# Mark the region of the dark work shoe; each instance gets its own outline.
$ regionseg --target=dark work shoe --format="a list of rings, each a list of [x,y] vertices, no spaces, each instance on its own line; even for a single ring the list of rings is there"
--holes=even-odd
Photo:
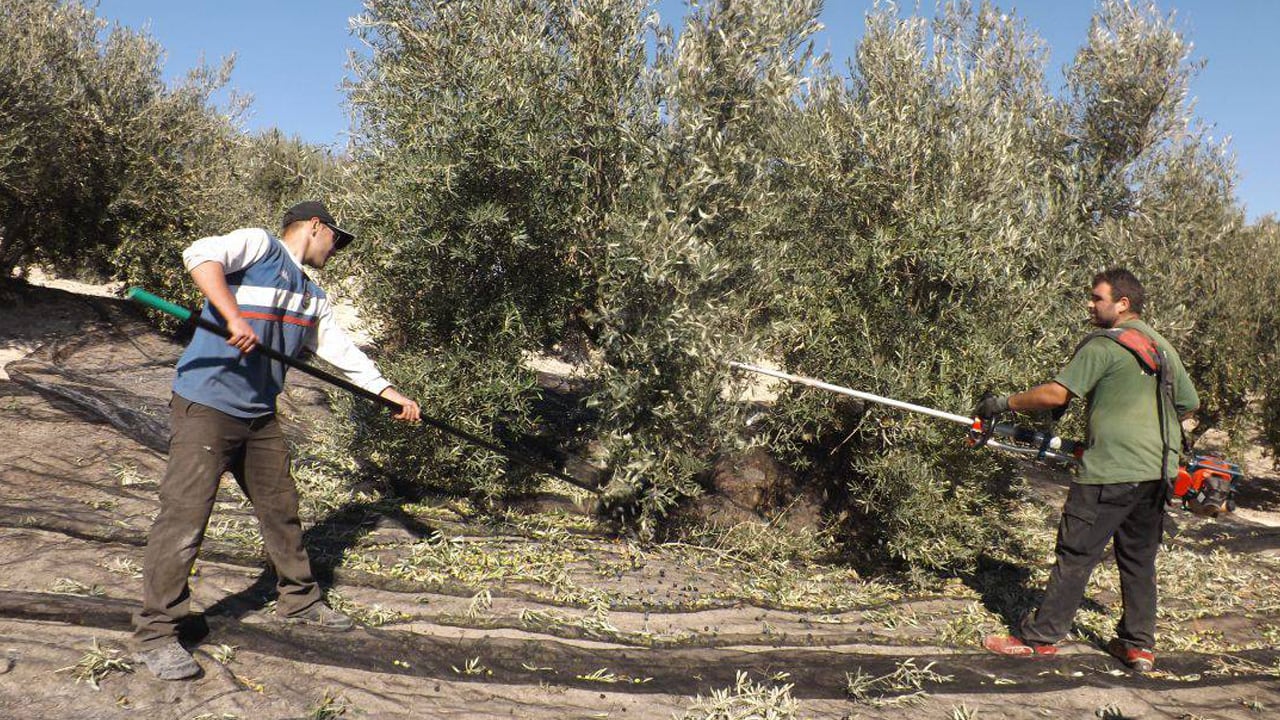
[[[1029,644],[1016,637],[1009,635],[989,635],[984,638],[983,645],[985,649],[997,654],[1018,657],[1042,656],[1055,655],[1059,649],[1053,644]]]
[[[312,626],[322,629],[336,631],[347,631],[355,627],[352,619],[346,615],[333,609],[323,602],[318,602],[300,613],[283,617],[284,622],[288,624],[296,624]]]
[[[154,648],[135,654],[135,660],[146,665],[157,678],[164,680],[181,680],[193,677],[199,673],[201,669],[192,656],[176,639],[172,639]]]
[[[1139,673],[1148,673],[1154,670],[1155,657],[1152,650],[1135,647],[1127,644],[1118,638],[1114,638],[1106,644],[1106,652],[1119,659],[1129,668]]]

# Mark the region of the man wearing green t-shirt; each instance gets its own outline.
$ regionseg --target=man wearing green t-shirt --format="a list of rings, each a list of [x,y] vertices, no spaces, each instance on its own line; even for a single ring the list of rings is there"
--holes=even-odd
[[[1145,371],[1135,354],[1112,337],[1096,336],[1087,340],[1053,381],[1010,396],[983,398],[974,414],[985,418],[1007,411],[1032,411],[1062,408],[1074,397],[1086,398],[1088,436],[1078,476],[1071,485],[1058,530],[1055,562],[1040,606],[1022,620],[1014,635],[990,635],[983,646],[995,653],[1016,656],[1050,655],[1068,634],[1091,573],[1101,559],[1108,542],[1114,540],[1114,552],[1120,575],[1123,609],[1116,636],[1105,648],[1135,671],[1153,670],[1157,597],[1155,559],[1162,535],[1167,486],[1161,477],[1176,477],[1180,434],[1179,419],[1197,409],[1200,401],[1180,358],[1167,341],[1140,319],[1146,291],[1127,269],[1111,269],[1094,276],[1088,311],[1098,328],[1132,328],[1142,333],[1161,350],[1172,389],[1172,409],[1159,399],[1158,377]]]

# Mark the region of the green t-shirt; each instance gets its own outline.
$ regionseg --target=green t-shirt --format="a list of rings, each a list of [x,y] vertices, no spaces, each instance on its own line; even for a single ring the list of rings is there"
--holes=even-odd
[[[1160,478],[1161,436],[1157,418],[1157,378],[1143,372],[1133,353],[1110,338],[1096,337],[1084,345],[1054,380],[1076,396],[1086,399],[1088,436],[1077,482],[1088,484],[1104,484],[1147,481]],[[1166,409],[1165,417],[1170,450],[1165,462],[1170,478],[1176,477],[1181,436],[1179,417],[1199,407],[1199,398],[1179,357],[1166,340],[1141,320],[1129,320],[1116,326],[1138,329],[1152,339],[1164,352],[1173,374],[1174,404],[1176,412]]]

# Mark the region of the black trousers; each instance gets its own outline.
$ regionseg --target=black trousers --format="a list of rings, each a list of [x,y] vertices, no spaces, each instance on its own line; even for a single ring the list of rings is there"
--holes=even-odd
[[[1130,646],[1154,649],[1157,599],[1155,558],[1162,538],[1164,516],[1165,484],[1160,479],[1146,482],[1099,485],[1072,483],[1063,511],[1055,547],[1056,559],[1041,604],[1033,613],[1024,618],[1016,635],[1026,642],[1040,644],[1057,643],[1068,635],[1091,573],[1101,559],[1108,542],[1114,538],[1114,555],[1120,574],[1123,614],[1117,626],[1117,637]]]

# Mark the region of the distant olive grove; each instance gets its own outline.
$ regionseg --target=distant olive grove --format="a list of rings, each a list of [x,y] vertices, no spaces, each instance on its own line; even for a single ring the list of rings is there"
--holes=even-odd
[[[850,65],[812,56],[820,0],[709,1],[691,8],[676,34],[645,0],[368,0],[355,26],[368,51],[352,70],[352,144],[339,160],[278,133],[247,135],[236,122],[242,107],[212,102],[227,72],[203,67],[173,87],[160,83],[158,45],[144,35],[118,30],[103,35],[90,9],[43,0],[9,0],[0,17],[0,271],[33,264],[95,269],[190,301],[196,296],[181,274],[176,252],[194,237],[247,223],[272,224],[284,202],[322,192],[361,237],[342,262],[396,382],[438,417],[506,441],[532,437],[588,457],[604,469],[602,510],[651,538],[679,533],[673,510],[705,490],[713,462],[748,446],[761,445],[829,497],[829,529],[865,562],[933,571],[969,567],[989,542],[1006,471],[999,456],[965,451],[956,427],[799,389],[784,389],[769,414],[749,424],[724,359],[769,359],[801,374],[962,413],[984,388],[1014,390],[1051,377],[1085,328],[1086,283],[1100,268],[1127,264],[1148,284],[1152,298],[1147,315],[1181,350],[1205,399],[1198,428],[1223,427],[1244,443],[1259,426],[1273,448],[1280,439],[1280,228],[1272,217],[1249,225],[1235,197],[1231,155],[1190,112],[1190,42],[1157,7],[1104,0],[1061,88],[1046,83],[1047,48],[1023,20],[992,5],[948,4],[931,22],[887,7],[873,10]],[[428,432],[405,430],[358,408],[345,447],[371,465],[430,487],[492,500],[532,491],[536,480],[491,454]],[[570,428],[552,418],[524,358],[543,351],[581,362],[586,374]]]
[[[106,25],[87,4],[49,0],[6,0],[0,4],[0,277],[7,278],[18,268],[40,263],[65,273],[120,277],[192,301],[199,294],[183,273],[176,251],[195,237],[276,216],[282,203],[297,196],[334,162],[321,151],[276,132],[249,135],[238,122],[248,102],[235,98],[219,106],[212,97],[227,84],[232,63],[196,67],[182,81],[166,86],[161,79],[162,47],[145,33]]]

